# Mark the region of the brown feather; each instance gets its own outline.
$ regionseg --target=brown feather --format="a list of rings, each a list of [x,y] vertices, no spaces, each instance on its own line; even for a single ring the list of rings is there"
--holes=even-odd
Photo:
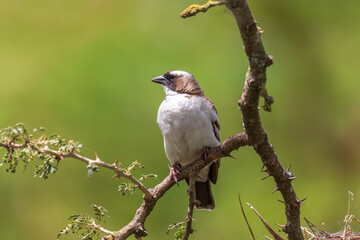
[[[196,181],[195,183],[195,187],[196,199],[200,201],[200,205],[196,205],[196,208],[199,209],[203,209],[212,210],[215,208],[215,204],[213,196],[211,189],[211,185],[209,180],[205,181],[207,182],[202,182]]]
[[[204,96],[204,93],[198,82],[192,77],[184,76],[180,77],[178,77],[174,79],[173,83],[175,86],[174,90],[177,92],[182,93],[186,93],[190,95]]]

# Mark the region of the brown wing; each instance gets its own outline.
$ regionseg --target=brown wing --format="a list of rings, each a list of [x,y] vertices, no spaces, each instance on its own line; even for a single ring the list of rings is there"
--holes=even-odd
[[[218,160],[212,161],[214,162],[210,165],[209,176],[210,181],[214,184],[216,184],[218,176],[218,170],[220,166],[220,159],[216,159]],[[218,121],[214,121],[212,122],[213,130],[214,134],[218,141],[220,142],[220,126]]]

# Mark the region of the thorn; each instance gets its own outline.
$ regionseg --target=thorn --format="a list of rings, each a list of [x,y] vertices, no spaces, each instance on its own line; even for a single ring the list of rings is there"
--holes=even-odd
[[[270,176],[269,172],[266,176],[261,179],[262,180],[264,180],[268,178],[269,176],[270,178]]]
[[[274,193],[279,190],[278,186],[276,186],[272,193]]]
[[[297,180],[297,176],[295,176],[287,178],[291,181],[295,180],[296,178]]]
[[[304,204],[304,202],[308,197],[303,198],[305,199],[299,200],[300,202],[300,204]]]
[[[281,225],[277,223],[274,224],[277,225],[279,227],[284,228],[285,226],[286,225]]]
[[[40,138],[33,140],[33,142],[37,142],[41,140],[42,138],[41,136]]]
[[[117,174],[113,175],[112,178],[116,178],[114,177],[118,178],[115,180],[119,180],[120,176]]]
[[[230,154],[226,154],[226,157],[230,157],[234,159],[238,159]]]
[[[286,172],[290,172],[289,171],[292,165],[292,163],[290,163],[290,164],[286,170]]]
[[[95,150],[96,161],[101,161],[97,154],[97,152]]]
[[[119,159],[119,158],[118,156],[113,164],[115,166],[116,166]]]
[[[45,148],[46,144],[44,143],[46,142],[45,133],[43,136],[43,142],[44,140],[43,144],[43,148]]]
[[[285,202],[279,199],[277,201],[281,202],[281,203],[285,204]]]
[[[269,172],[268,169],[263,169],[261,170],[260,171],[260,172],[264,172],[268,173]]]

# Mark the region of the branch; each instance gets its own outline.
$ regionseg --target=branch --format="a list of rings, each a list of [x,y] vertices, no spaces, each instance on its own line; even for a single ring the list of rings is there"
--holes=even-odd
[[[25,139],[25,143],[16,143],[12,140],[8,140],[8,143],[0,142],[0,147],[4,147],[8,150],[9,154],[8,158],[12,157],[10,153],[14,152],[15,149],[22,149],[29,148],[40,154],[46,153],[55,157],[58,161],[62,160],[66,158],[73,158],[81,161],[89,165],[94,165],[99,167],[103,167],[111,170],[115,172],[118,178],[123,177],[129,180],[137,186],[144,194],[144,198],[151,199],[152,195],[148,189],[137,179],[128,171],[124,169],[117,166],[116,161],[112,164],[107,163],[100,160],[96,153],[96,159],[94,160],[88,158],[74,152],[73,149],[66,152],[58,151],[50,149],[47,145],[51,142],[44,137],[39,139],[31,141]],[[40,144],[44,147],[39,147]]]
[[[87,164],[88,165],[90,164],[106,168],[112,170],[116,173],[118,178],[123,177],[129,180],[137,186],[144,194],[144,198],[148,199],[152,199],[152,195],[148,189],[137,179],[130,173],[128,172],[124,172],[124,169],[121,168],[117,166],[115,161],[112,165],[103,161],[101,161],[98,157],[96,153],[96,159],[94,160],[90,159],[78,154],[73,152],[63,153],[55,151],[45,147],[38,150],[43,153],[48,153],[61,158],[61,159],[68,158],[73,158],[81,161]]]
[[[189,186],[188,193],[189,197],[188,214],[187,219],[186,230],[183,238],[181,239],[184,240],[188,240],[189,236],[193,233],[194,230],[192,228],[193,212],[195,204],[196,199],[195,198],[195,181],[197,176],[197,172],[191,172],[189,178]]]
[[[275,190],[279,190],[283,197],[285,204],[285,210],[287,219],[287,223],[283,229],[288,235],[289,239],[294,240],[296,239],[303,240],[300,223],[300,206],[301,202],[297,197],[293,188],[290,182],[295,178],[289,171],[284,169],[279,162],[273,147],[269,142],[265,131],[262,125],[258,108],[260,96],[265,92],[266,78],[266,68],[273,63],[273,58],[266,54],[262,42],[260,33],[255,21],[247,4],[246,0],[226,0],[226,6],[233,14],[236,20],[242,39],[245,51],[248,58],[249,65],[249,69],[246,75],[245,83],[241,98],[238,102],[242,112],[243,117],[244,129],[248,136],[250,142],[261,159],[269,175],[274,177],[276,184]]]

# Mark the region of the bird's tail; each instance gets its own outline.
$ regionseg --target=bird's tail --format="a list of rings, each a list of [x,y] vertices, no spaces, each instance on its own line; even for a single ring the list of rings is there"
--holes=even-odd
[[[201,203],[200,204],[195,206],[199,210],[212,210],[215,208],[215,204],[211,188],[210,180],[209,179],[205,182],[196,181],[195,183],[195,187],[196,199],[197,200]]]

